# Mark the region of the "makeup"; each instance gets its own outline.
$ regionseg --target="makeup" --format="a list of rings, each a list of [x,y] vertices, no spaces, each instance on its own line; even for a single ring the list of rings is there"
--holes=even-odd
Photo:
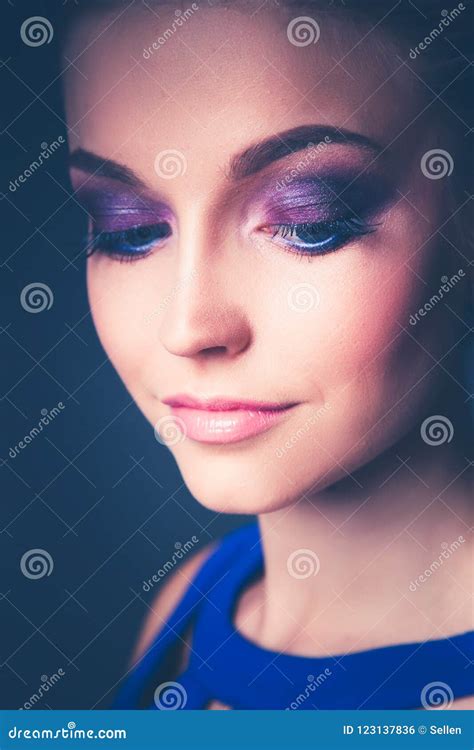
[[[263,433],[284,419],[295,404],[285,404],[242,401],[220,398],[204,401],[183,394],[162,399],[164,403],[170,406],[172,415],[180,419],[187,437],[198,442],[216,444],[235,443]]]

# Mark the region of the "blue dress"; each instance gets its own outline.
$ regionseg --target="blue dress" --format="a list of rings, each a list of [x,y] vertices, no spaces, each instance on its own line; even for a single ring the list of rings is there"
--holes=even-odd
[[[214,699],[234,709],[290,709],[307,710],[330,709],[403,709],[443,707],[455,699],[474,694],[474,631],[439,640],[387,646],[354,653],[324,657],[307,657],[282,654],[261,648],[241,635],[233,626],[233,610],[240,593],[248,582],[262,572],[263,560],[257,524],[250,524],[228,534],[199,570],[192,583],[142,659],[126,679],[112,707],[119,709],[203,709]],[[166,665],[183,643],[181,639],[191,625],[192,637],[188,667],[176,677],[166,674]]]

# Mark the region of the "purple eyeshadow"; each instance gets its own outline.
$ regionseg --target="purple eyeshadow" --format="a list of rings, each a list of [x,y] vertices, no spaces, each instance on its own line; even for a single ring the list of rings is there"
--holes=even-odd
[[[375,215],[387,201],[392,191],[386,181],[374,175],[363,174],[342,176],[326,175],[315,177],[300,177],[286,183],[280,180],[265,191],[262,204],[265,221],[271,224],[325,222],[352,215],[363,218]]]
[[[95,232],[110,232],[126,230],[136,226],[170,222],[173,216],[171,210],[165,203],[151,199],[146,196],[120,188],[107,187],[99,189],[87,186],[78,188],[76,195],[92,218]]]

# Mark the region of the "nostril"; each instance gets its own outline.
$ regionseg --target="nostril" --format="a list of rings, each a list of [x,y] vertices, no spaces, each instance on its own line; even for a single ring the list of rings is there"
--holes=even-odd
[[[201,356],[205,357],[208,356],[214,356],[222,354],[227,354],[228,350],[226,346],[213,346],[211,347],[207,347],[200,352]]]

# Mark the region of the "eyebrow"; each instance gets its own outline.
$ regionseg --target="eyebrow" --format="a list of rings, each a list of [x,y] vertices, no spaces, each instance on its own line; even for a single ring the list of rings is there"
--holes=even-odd
[[[367,136],[355,132],[329,126],[311,125],[303,125],[272,136],[249,147],[231,159],[228,174],[231,179],[238,180],[254,175],[272,163],[311,146],[340,144],[378,153],[382,152],[382,146]],[[146,184],[132,169],[115,161],[103,158],[89,151],[80,148],[71,153],[69,160],[70,167],[101,177],[112,179],[134,187],[147,188]]]

